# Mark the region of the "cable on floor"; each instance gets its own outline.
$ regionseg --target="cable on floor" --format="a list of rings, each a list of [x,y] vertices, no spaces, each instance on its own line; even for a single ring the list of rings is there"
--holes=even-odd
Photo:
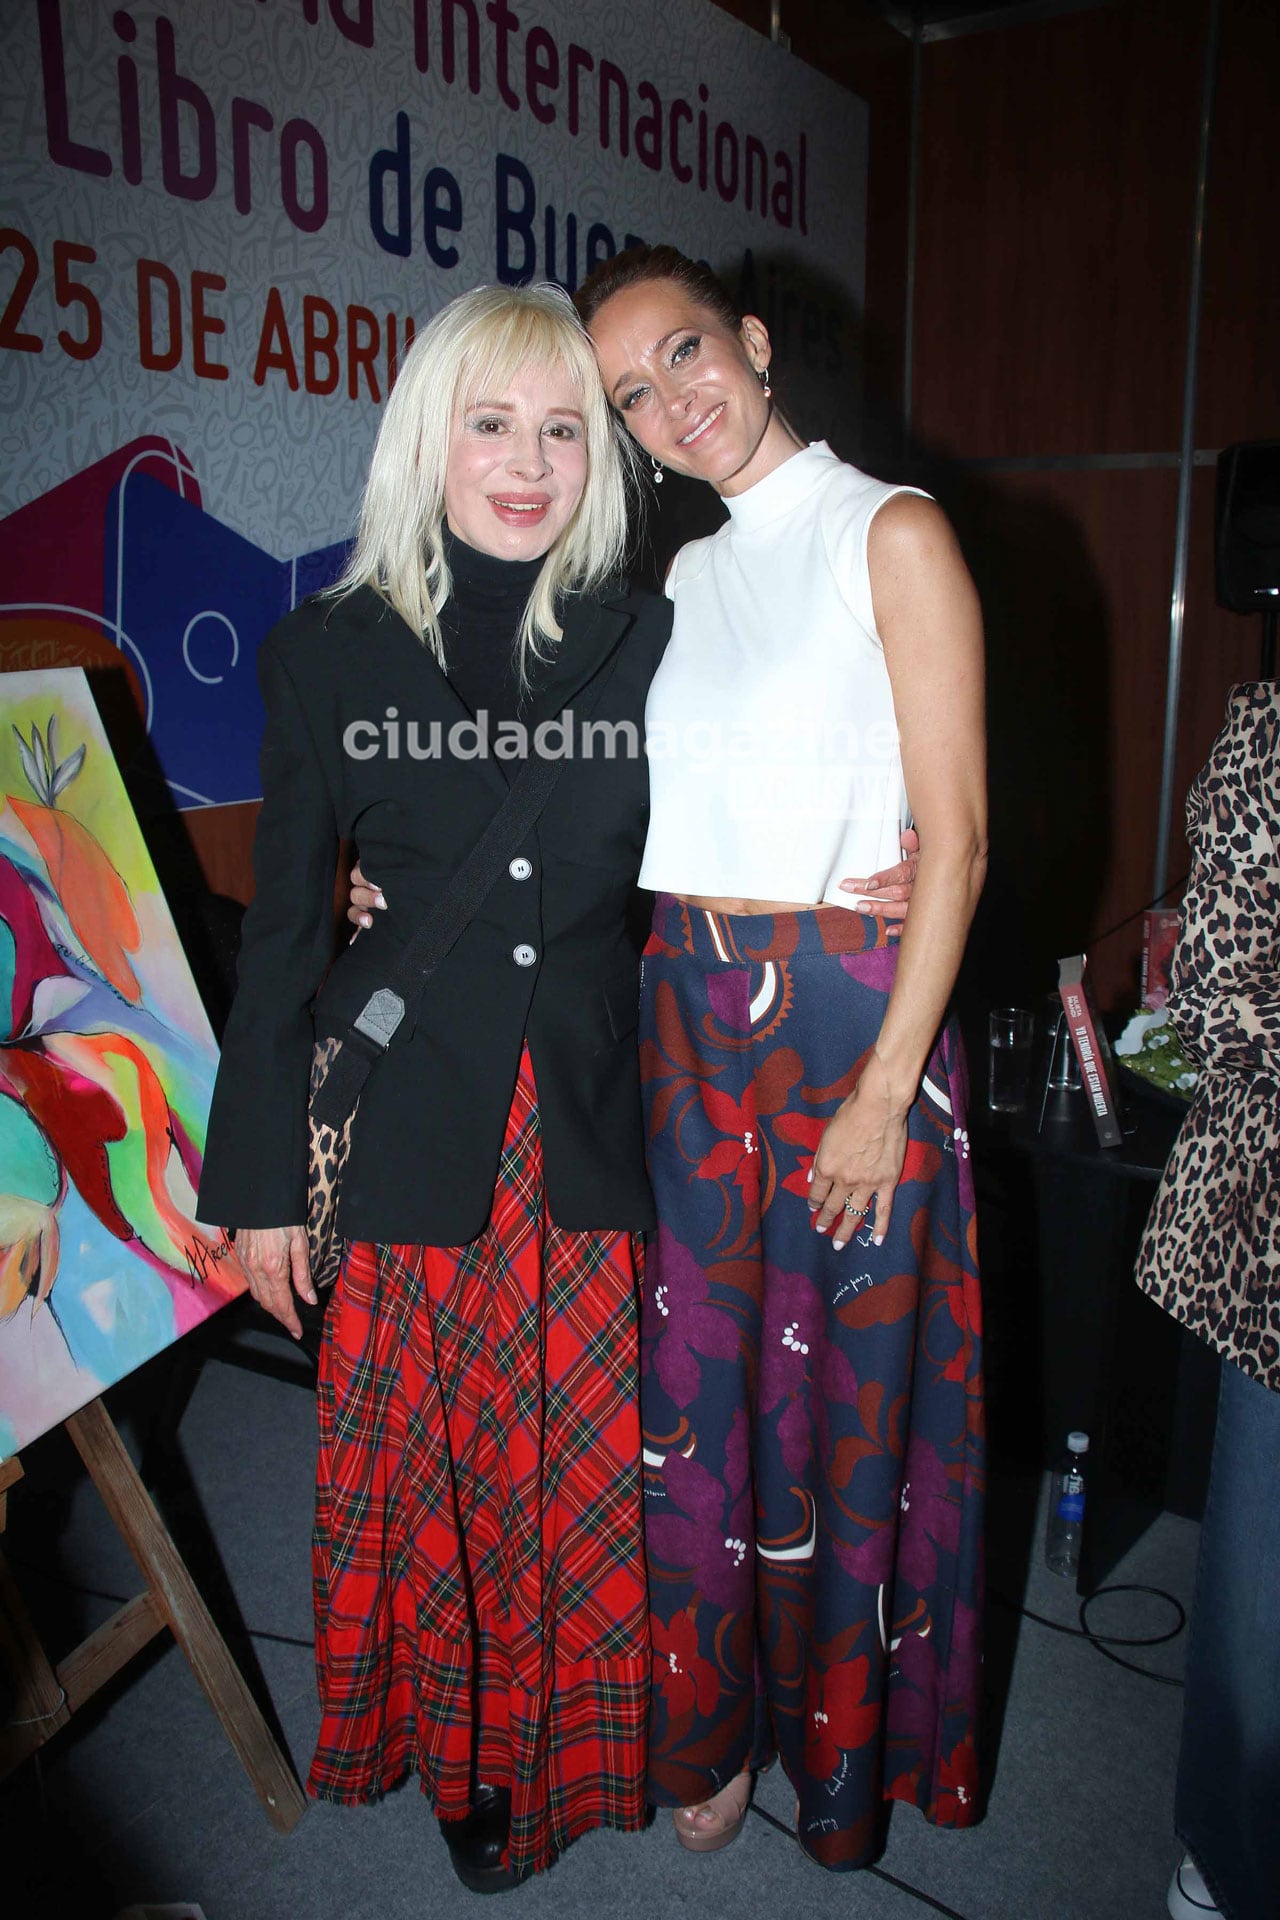
[[[1156,1672],[1111,1652],[1112,1647],[1153,1647],[1171,1642],[1185,1629],[1187,1612],[1175,1596],[1162,1589],[1136,1583],[1113,1583],[1099,1587],[1080,1600],[1078,1628],[1051,1619],[1013,1601],[993,1588],[990,1593],[991,1601],[1056,1633],[1084,1639],[1113,1664],[1158,1683],[1183,1688],[1182,1679]],[[1097,1634],[1088,1627],[1088,1610],[1099,1598],[1122,1592],[1143,1593],[1167,1602],[1178,1616],[1173,1626],[1163,1634],[1133,1637]],[[12,1554],[13,1563],[24,1567],[38,1577],[73,1592],[123,1606],[129,1597],[83,1585]],[[248,1628],[248,1639],[312,1649],[313,1639]],[[759,1809],[762,1818],[781,1825]]]
[[[949,1920],[965,1920],[965,1916],[919,1889],[876,1866],[870,1866],[865,1871],[891,1884]]]
[[[965,1916],[920,1889],[877,1866],[872,1865],[861,1870],[883,1880],[949,1920],[966,1920]],[[798,1836],[795,1830],[753,1802],[749,1810],[773,1828],[798,1843]]]
[[[1128,1660],[1111,1651],[1114,1646],[1153,1647],[1171,1642],[1184,1630],[1187,1618],[1185,1609],[1177,1598],[1165,1590],[1137,1583],[1113,1583],[1099,1587],[1080,1600],[1078,1614],[1080,1625],[1075,1627],[1053,1620],[1015,1602],[993,1589],[990,1596],[994,1602],[1054,1632],[1084,1639],[1112,1663],[1140,1676],[1168,1686],[1183,1688],[1182,1678],[1160,1673]],[[1146,1594],[1169,1603],[1177,1615],[1174,1625],[1166,1632],[1154,1635],[1130,1637],[1095,1633],[1088,1625],[1088,1609],[1098,1600],[1107,1595],[1126,1592]]]

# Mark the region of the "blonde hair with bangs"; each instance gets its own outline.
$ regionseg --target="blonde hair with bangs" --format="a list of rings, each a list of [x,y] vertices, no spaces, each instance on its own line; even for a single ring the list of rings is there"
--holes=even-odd
[[[556,285],[541,283],[522,287],[484,286],[460,296],[444,308],[415,339],[385,406],[371,461],[352,555],[332,593],[340,595],[366,583],[386,598],[442,665],[446,665],[439,613],[449,598],[451,581],[442,538],[446,466],[456,412],[484,396],[499,395],[518,369],[539,365],[567,371],[581,398],[588,471],[583,493],[571,520],[548,551],[526,606],[519,632],[520,684],[526,684],[528,658],[546,658],[540,642],[562,638],[556,603],[567,591],[590,591],[617,574],[626,545],[628,477],[635,460],[605,398],[592,346],[566,294]]]

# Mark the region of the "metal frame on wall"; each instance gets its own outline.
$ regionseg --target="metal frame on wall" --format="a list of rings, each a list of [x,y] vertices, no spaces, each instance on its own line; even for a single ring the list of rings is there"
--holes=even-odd
[[[1191,509],[1191,498],[1200,329],[1203,301],[1203,261],[1205,216],[1220,33],[1221,0],[1209,0],[1204,58],[1200,131],[1192,230],[1192,254],[1188,314],[1174,570],[1172,587],[1163,758],[1153,890],[1156,899],[1168,889],[1168,857],[1173,813],[1178,710],[1180,697]]]

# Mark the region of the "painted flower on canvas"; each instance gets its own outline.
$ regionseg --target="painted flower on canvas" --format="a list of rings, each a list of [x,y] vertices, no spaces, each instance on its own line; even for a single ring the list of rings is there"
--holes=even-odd
[[[243,1289],[242,1277],[224,1233],[195,1223],[194,1205],[216,1058],[214,1041],[84,676],[65,670],[5,675],[0,761],[0,1455],[13,1451],[156,1353]]]

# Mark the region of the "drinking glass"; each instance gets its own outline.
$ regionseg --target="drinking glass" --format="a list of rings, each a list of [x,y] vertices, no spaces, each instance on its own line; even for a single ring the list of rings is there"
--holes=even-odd
[[[991,1111],[1001,1113],[1022,1112],[1027,1100],[1035,1022],[1031,1011],[1016,1006],[993,1009],[989,1014],[988,1081],[988,1105]]]

